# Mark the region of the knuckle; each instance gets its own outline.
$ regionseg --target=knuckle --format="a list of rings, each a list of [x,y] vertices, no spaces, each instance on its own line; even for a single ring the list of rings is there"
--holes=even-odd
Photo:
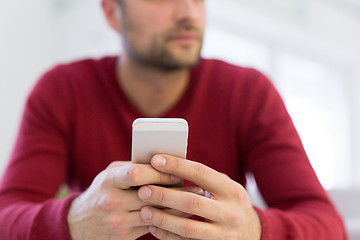
[[[159,191],[157,192],[159,193],[154,195],[158,197],[156,197],[156,202],[161,205],[165,202],[165,195],[163,191]]]
[[[109,195],[106,195],[101,199],[99,204],[100,210],[101,210],[108,213],[113,211],[118,208],[122,205],[121,200],[122,199],[115,198]]]
[[[243,223],[244,222],[244,218],[242,214],[238,214],[240,213],[236,211],[228,211],[226,215],[226,222],[236,225],[239,225]]]
[[[199,209],[201,207],[201,203],[200,199],[196,196],[192,196],[188,198],[185,203],[185,207],[190,213],[197,209]]]
[[[115,217],[108,217],[110,218],[105,218],[103,223],[106,229],[111,232],[117,232],[121,231],[122,226],[124,225],[124,221],[122,217],[118,217],[114,218]]]
[[[112,162],[108,165],[106,169],[117,168],[117,167],[121,167],[125,165],[129,164],[129,161],[114,161]]]
[[[180,163],[178,158],[173,158],[173,161],[171,161],[172,163],[173,164],[169,165],[171,169],[172,172],[177,172],[180,167]]]
[[[107,169],[109,169],[119,166],[119,162],[111,162],[107,167]]]
[[[116,176],[117,175],[113,174],[113,171],[109,169],[105,169],[96,176],[93,182],[91,187],[95,187],[98,189],[108,189],[115,181],[116,183]]]
[[[169,176],[166,175],[159,172],[158,175],[158,182],[161,183],[165,183],[165,184],[169,182]]]
[[[162,214],[160,214],[157,219],[157,226],[161,228],[162,228],[164,227],[166,223],[165,216]]]
[[[186,223],[186,225],[184,227],[183,233],[183,237],[188,238],[194,238],[196,237],[197,229],[194,224],[190,223]]]
[[[105,185],[106,179],[107,179],[106,174],[107,170],[104,170],[97,175],[96,176],[93,181],[91,185],[94,186],[100,186],[100,187]]]
[[[230,179],[230,178],[227,174],[223,173],[219,173],[226,179]]]
[[[99,185],[100,189],[105,189],[109,188],[109,185],[110,187],[113,181],[113,177],[111,176],[106,176],[106,174],[104,173]]]
[[[239,201],[243,201],[247,196],[246,192],[244,188],[237,186],[239,185],[229,184],[229,192],[230,196],[232,196],[235,200]]]
[[[128,182],[129,182],[134,185],[136,185],[141,184],[141,180],[142,172],[141,168],[140,168],[137,166],[136,166],[132,168],[128,171],[126,175]]]
[[[197,179],[198,178],[202,178],[206,177],[207,173],[206,168],[203,164],[199,163],[198,162],[195,166],[195,171]]]

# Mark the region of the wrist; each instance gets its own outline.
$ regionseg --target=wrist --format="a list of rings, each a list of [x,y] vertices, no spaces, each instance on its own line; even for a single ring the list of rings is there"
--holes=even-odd
[[[68,210],[67,219],[68,231],[70,236],[72,240],[80,239],[81,234],[79,234],[79,230],[81,221],[81,219],[84,219],[84,216],[82,212],[83,207],[82,200],[82,195],[78,195],[80,196],[75,197],[71,203]]]

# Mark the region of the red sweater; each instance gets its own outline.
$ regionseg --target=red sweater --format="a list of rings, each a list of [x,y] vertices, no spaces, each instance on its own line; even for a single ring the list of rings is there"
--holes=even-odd
[[[129,160],[131,152],[131,126],[134,119],[145,116],[136,109],[127,98],[117,82],[115,71],[116,56],[97,60],[86,60],[66,65],[57,66],[42,77],[32,91],[27,101],[17,141],[9,164],[0,184],[0,239],[69,239],[66,217],[69,206],[74,198],[91,184],[93,178],[114,160]],[[296,131],[280,97],[268,79],[263,75],[252,69],[237,67],[219,61],[203,59],[191,72],[190,82],[184,95],[174,107],[161,117],[181,117],[187,119],[189,126],[188,159],[199,161],[229,176],[243,185],[246,184],[245,173],[250,172],[254,175],[260,190],[269,208],[265,210],[256,208],[260,216],[262,224],[262,240],[337,240],[346,239],[342,221],[318,181],[304,151]],[[53,199],[59,187],[65,181],[69,184],[75,193],[62,200]],[[149,234],[141,239],[153,239]]]

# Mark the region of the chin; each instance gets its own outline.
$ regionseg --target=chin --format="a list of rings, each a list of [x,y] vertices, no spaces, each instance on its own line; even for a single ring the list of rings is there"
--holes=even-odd
[[[200,56],[197,56],[197,57],[189,59],[190,58],[184,59],[173,59],[173,61],[169,61],[165,63],[164,62],[164,67],[168,70],[174,70],[189,69],[197,65],[200,59]]]
[[[182,67],[184,68],[189,68],[193,67],[198,64],[198,63],[200,59],[200,51],[196,51],[196,53],[183,53],[179,56],[173,55],[173,61],[174,65],[184,66]]]

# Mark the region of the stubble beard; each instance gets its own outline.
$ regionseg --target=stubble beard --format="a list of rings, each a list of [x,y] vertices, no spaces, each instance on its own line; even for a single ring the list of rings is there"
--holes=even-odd
[[[161,35],[154,36],[147,48],[140,51],[140,47],[136,47],[129,33],[133,30],[131,24],[128,23],[124,32],[123,38],[125,49],[124,49],[130,58],[138,64],[144,66],[155,68],[166,72],[192,68],[199,62],[203,39],[203,32],[189,24],[184,24],[177,26]],[[191,32],[196,36],[198,43],[198,49],[187,49],[185,46],[181,55],[177,54],[167,45],[171,37],[181,32]]]

